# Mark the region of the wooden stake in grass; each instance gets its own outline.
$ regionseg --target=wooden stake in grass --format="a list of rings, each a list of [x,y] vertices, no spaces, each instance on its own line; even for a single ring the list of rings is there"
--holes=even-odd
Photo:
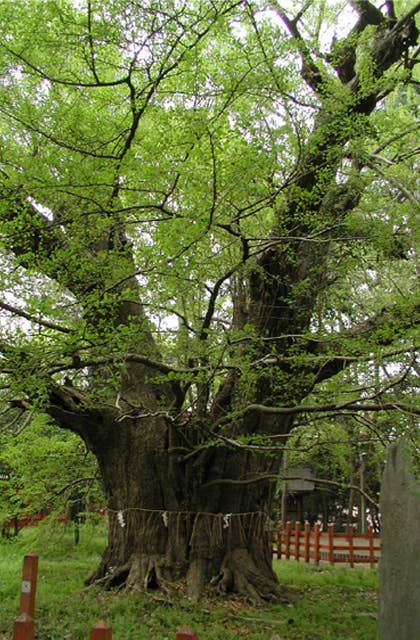
[[[21,593],[20,602],[20,612],[21,614],[25,613],[32,618],[34,618],[36,589],[37,583],[38,561],[38,555],[31,551],[24,557],[22,575]]]
[[[14,623],[13,636],[13,640],[34,640],[34,622],[33,618],[26,613],[22,613],[19,617],[15,619]]]
[[[106,624],[102,619],[91,629],[90,640],[112,640],[112,630],[110,626]]]
[[[195,632],[190,628],[187,626],[183,627],[177,631],[176,636],[176,640],[196,640],[197,636]]]

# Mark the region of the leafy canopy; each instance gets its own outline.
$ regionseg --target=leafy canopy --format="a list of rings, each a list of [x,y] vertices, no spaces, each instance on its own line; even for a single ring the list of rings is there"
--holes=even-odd
[[[27,407],[47,408],[51,400],[51,388],[83,393],[83,403],[118,406],[118,395],[133,355],[149,366],[148,381],[176,381],[186,393],[179,409],[194,411],[203,397],[208,407],[229,371],[240,371],[239,411],[259,396],[254,389],[264,377],[271,357],[271,387],[285,391],[266,394],[268,404],[294,405],[303,399],[327,407],[343,393],[354,402],[379,397],[369,392],[369,373],[354,374],[355,384],[342,392],[349,361],[382,362],[397,385],[414,359],[418,296],[417,84],[410,84],[416,56],[381,68],[375,55],[377,15],[371,3],[356,3],[357,13],[334,2],[288,3],[286,12],[278,3],[145,1],[19,1],[1,3],[0,64],[1,199],[0,216],[3,310],[1,326],[2,375],[8,398]],[[254,284],[262,290],[271,277],[263,260],[274,246],[282,265],[276,280],[285,289],[265,326],[252,306]],[[351,71],[358,82],[337,77],[349,72],[342,55],[357,58]],[[366,28],[356,30],[367,4],[375,18]],[[337,357],[343,365],[330,371],[342,376],[324,384],[328,368]],[[384,406],[395,401],[393,384],[385,385]],[[348,20],[355,26],[348,39]]]

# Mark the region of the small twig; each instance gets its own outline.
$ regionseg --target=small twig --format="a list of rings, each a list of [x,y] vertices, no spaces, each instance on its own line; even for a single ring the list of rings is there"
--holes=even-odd
[[[98,476],[92,476],[94,477],[79,478],[72,481],[67,484],[59,490],[53,493],[54,496],[59,496],[66,492],[68,489],[78,484],[92,482],[98,479]]]
[[[30,422],[34,414],[34,411],[29,411],[28,415],[24,418],[23,422],[16,433],[13,435],[16,437],[20,435],[28,425]]]

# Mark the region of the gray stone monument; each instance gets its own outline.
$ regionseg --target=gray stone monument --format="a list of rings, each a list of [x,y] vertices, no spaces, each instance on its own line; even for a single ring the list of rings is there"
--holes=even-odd
[[[405,440],[389,446],[387,461],[382,480],[380,501],[381,519],[381,557],[379,567],[380,576],[379,593],[379,640],[420,640],[420,490],[419,473],[415,471]]]

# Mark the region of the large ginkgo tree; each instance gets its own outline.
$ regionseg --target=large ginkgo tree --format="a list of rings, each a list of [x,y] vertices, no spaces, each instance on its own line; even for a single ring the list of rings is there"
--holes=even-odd
[[[1,377],[3,397],[14,413],[40,412],[81,437],[97,460],[109,510],[109,542],[95,575],[105,586],[154,587],[185,579],[190,596],[196,597],[210,584],[220,593],[233,590],[259,601],[281,595],[268,553],[267,528],[282,449],[291,430],[317,416],[399,413],[410,426],[419,414],[404,383],[415,361],[418,209],[417,30],[415,21],[420,4],[381,2],[198,0],[4,0],[0,8],[0,91]],[[382,371],[372,387],[370,372]]]

